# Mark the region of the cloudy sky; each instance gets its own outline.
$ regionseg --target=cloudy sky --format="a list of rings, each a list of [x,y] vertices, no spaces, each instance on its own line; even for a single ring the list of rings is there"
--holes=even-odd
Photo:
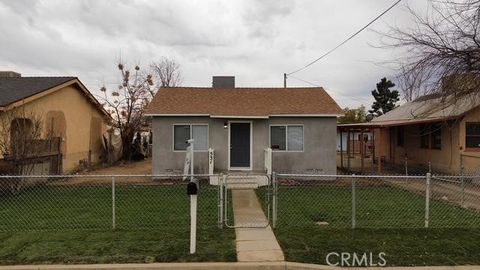
[[[0,70],[14,70],[25,76],[78,76],[92,92],[96,92],[103,83],[112,88],[119,82],[115,63],[121,58],[128,66],[137,64],[145,69],[163,56],[176,59],[181,65],[183,86],[211,86],[211,75],[235,75],[237,86],[283,86],[283,73],[296,70],[327,51],[363,26],[396,1],[394,0],[347,0],[343,1],[293,0],[234,0],[146,1],[136,0],[110,1],[96,0],[74,1],[46,0],[42,1],[0,0]],[[306,70],[295,74],[299,78],[322,86],[343,106],[371,105],[370,91],[374,88],[377,81],[384,76],[393,78],[395,71],[390,67],[381,63],[399,58],[399,52],[375,48],[381,37],[373,31],[364,31],[350,42]],[[409,26],[411,19],[405,9],[406,4],[420,10],[425,7],[427,0],[405,0],[371,26],[376,30],[385,30],[388,25]],[[288,86],[310,86],[291,77],[288,81]]]

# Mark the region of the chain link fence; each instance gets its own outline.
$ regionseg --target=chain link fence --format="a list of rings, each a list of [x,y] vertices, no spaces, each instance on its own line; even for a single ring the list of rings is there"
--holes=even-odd
[[[415,175],[323,175],[301,174],[273,174],[271,178],[265,174],[249,175],[212,175],[216,180],[207,175],[194,175],[199,183],[198,208],[198,227],[215,228],[282,226],[283,227],[309,225],[338,228],[480,228],[480,174],[444,175],[433,174]],[[0,176],[0,231],[57,230],[100,230],[123,229],[188,228],[190,224],[190,202],[187,192],[188,179],[178,175],[61,175],[55,176]]]
[[[399,175],[319,175],[297,174],[279,174],[274,177],[276,184],[277,205],[273,216],[278,218],[272,222],[277,226],[301,226],[314,224],[320,226],[337,228],[420,228],[425,227],[448,228],[480,228],[480,176],[448,176],[432,175],[428,173],[424,175],[411,176]]]
[[[93,230],[124,229],[167,228],[171,226],[187,228],[190,224],[190,201],[187,195],[187,182],[179,175],[160,175],[156,176],[144,175],[81,175],[71,176],[63,175],[61,176],[0,176],[0,231],[45,230],[64,230],[87,229]],[[218,186],[210,185],[207,176],[195,176],[199,181],[198,212],[198,227],[217,227],[218,191]]]

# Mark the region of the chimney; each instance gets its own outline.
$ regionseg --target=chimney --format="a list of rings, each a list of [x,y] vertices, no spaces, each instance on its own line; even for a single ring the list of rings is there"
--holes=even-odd
[[[212,79],[212,87],[215,88],[235,88],[235,77],[233,76],[213,76]]]
[[[13,71],[0,71],[0,78],[17,78],[21,77],[21,74]]]

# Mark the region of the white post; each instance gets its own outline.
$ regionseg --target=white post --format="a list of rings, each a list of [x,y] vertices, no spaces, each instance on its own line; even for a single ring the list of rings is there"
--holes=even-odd
[[[224,188],[223,184],[225,181],[225,176],[223,173],[219,176],[218,180],[219,194],[219,203],[218,207],[219,213],[219,217],[218,226],[220,229],[223,228],[223,224],[224,220],[223,215],[224,196],[223,192],[224,192],[223,188]]]
[[[190,156],[191,160],[190,165],[190,179],[191,183],[193,181],[194,167],[194,140],[192,139],[189,140],[190,146]]]
[[[426,195],[425,202],[425,228],[427,228],[429,227],[430,213],[430,198],[431,180],[431,173],[427,173],[426,176],[426,192],[425,197]]]
[[[190,204],[191,202],[190,209],[191,220],[190,229],[190,254],[194,254],[196,251],[196,242],[197,208],[197,194],[195,191],[195,194],[190,194]],[[191,139],[187,141],[190,145],[189,147],[190,159],[190,183],[195,183],[193,175],[194,175],[194,141],[195,140]],[[198,184],[197,186],[197,192],[198,190]]]
[[[112,176],[112,229],[115,229],[116,225],[116,212],[115,191],[115,176]]]
[[[190,195],[191,207],[191,212],[190,210],[191,218],[190,238],[190,254],[194,254],[196,251],[196,233],[197,213],[197,196],[199,195]]]

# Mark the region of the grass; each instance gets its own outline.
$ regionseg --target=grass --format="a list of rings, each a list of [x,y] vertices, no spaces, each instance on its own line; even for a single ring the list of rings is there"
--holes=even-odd
[[[480,264],[480,214],[473,211],[435,200],[431,202],[431,228],[424,230],[424,220],[425,198],[421,195],[397,188],[386,186],[362,187],[357,189],[356,211],[357,229],[351,229],[351,211],[352,195],[349,187],[327,185],[320,187],[313,186],[303,187],[293,187],[279,186],[278,225],[274,231],[288,261],[326,264],[325,257],[330,252],[343,252],[372,253],[385,252],[387,262],[389,266]],[[317,225],[316,222],[327,222],[329,225]]]
[[[119,185],[116,189],[116,229],[112,231],[112,197],[111,188],[107,186],[88,187],[48,186],[33,188],[16,195],[4,196],[0,198],[0,264],[63,263],[163,262],[200,261],[236,261],[234,230],[221,230],[217,228],[217,193],[215,187],[201,189],[199,196],[198,223],[198,237],[197,254],[189,255],[189,198],[186,194],[186,185],[124,186]]]

